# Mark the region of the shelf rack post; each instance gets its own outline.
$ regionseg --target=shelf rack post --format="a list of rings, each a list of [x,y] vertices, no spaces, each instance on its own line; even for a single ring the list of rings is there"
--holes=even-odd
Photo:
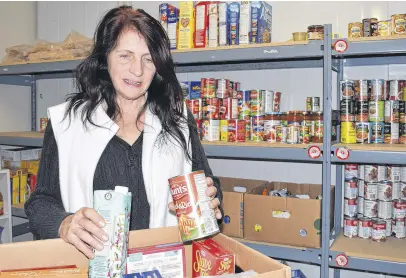
[[[336,166],[335,164],[336,170],[335,197],[334,208],[334,227],[335,237],[337,237],[341,231],[342,213],[342,204],[343,196],[342,192],[343,172],[343,165],[337,164]],[[337,108],[340,109],[340,81],[343,80],[344,74],[344,69],[343,60],[339,58],[338,62],[338,66],[337,77],[336,81],[337,93]],[[340,269],[334,267],[334,278],[340,278]],[[340,126],[337,126],[337,139],[340,143],[340,139],[341,133]]]
[[[321,254],[320,278],[329,278],[329,253],[330,231],[330,216],[331,170],[331,133],[332,129],[331,125],[332,119],[332,46],[332,25],[330,24],[324,26],[324,38],[323,81],[323,110],[324,124],[323,149],[324,151],[322,169],[322,215]]]
[[[37,115],[37,109],[36,92],[37,90],[36,77],[35,75],[31,75],[31,131],[36,131]]]

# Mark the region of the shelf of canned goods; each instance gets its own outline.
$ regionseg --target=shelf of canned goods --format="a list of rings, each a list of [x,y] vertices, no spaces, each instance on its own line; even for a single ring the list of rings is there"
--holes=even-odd
[[[368,239],[352,238],[344,235],[341,226],[343,206],[342,208],[345,164],[361,164],[372,163],[382,165],[392,165],[405,164],[406,145],[398,144],[358,144],[354,142],[341,142],[342,132],[350,132],[341,129],[341,125],[334,113],[324,113],[324,134],[331,134],[337,129],[337,143],[329,136],[324,136],[320,142],[309,142],[305,144],[289,144],[262,142],[211,142],[203,141],[203,146],[208,157],[217,158],[260,160],[295,161],[322,164],[322,236],[320,249],[313,249],[245,241],[241,241],[253,248],[271,257],[320,265],[320,277],[329,277],[329,267],[334,268],[335,278],[339,277],[341,269],[365,270],[383,273],[403,274],[406,267],[406,259],[404,253],[391,250],[406,250],[405,239],[398,239],[393,236],[388,237],[386,241],[378,243]],[[332,111],[332,84],[337,83],[337,89],[340,93],[345,67],[365,65],[406,64],[406,36],[333,40],[332,35],[332,25],[324,25],[324,39],[319,41],[274,43],[258,45],[201,49],[193,49],[189,51],[172,51],[177,73],[188,72],[251,70],[286,68],[300,68],[319,67],[323,69],[321,76],[323,80],[323,94],[321,111]],[[0,84],[31,86],[31,99],[36,100],[36,81],[40,79],[53,78],[71,78],[73,71],[80,61],[73,60],[31,64],[0,66]],[[37,132],[36,103],[32,101],[32,131],[0,133],[0,145],[42,146],[43,133]],[[330,232],[330,191],[332,164],[336,165],[335,215],[334,220],[335,226],[333,236]],[[355,122],[357,115],[354,111],[352,121],[341,121],[354,123],[354,129],[351,136],[356,137]],[[337,71],[337,79],[333,81],[332,72]],[[342,99],[340,94],[337,104],[339,108]],[[370,112],[368,102],[368,121]],[[389,101],[393,99],[386,99],[378,101]],[[333,242],[330,248],[331,238]]]

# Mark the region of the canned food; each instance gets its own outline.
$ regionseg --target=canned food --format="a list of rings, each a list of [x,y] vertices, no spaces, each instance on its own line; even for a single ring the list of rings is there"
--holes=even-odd
[[[358,196],[360,197],[364,197],[365,195],[365,181],[363,180],[358,179]]]
[[[398,144],[399,142],[399,123],[385,123],[384,126],[384,143],[387,144]]]
[[[341,81],[340,82],[340,88],[341,92],[340,95],[342,100],[347,99],[353,99],[355,94],[355,81],[353,80],[343,80]]]
[[[388,180],[388,175],[387,173],[388,169],[386,165],[379,165],[377,166],[378,172],[378,181],[384,181]]]
[[[374,182],[365,182],[365,190],[364,194],[365,199],[371,200],[375,200],[377,199],[378,189],[378,183]]]
[[[385,233],[386,237],[388,237],[392,236],[392,218],[384,219],[378,218],[378,219],[386,222],[386,229]]]
[[[340,123],[341,129],[341,137],[340,139],[341,143],[350,144],[352,144],[356,143],[356,135],[355,122],[342,122]]]
[[[195,119],[201,119],[202,117],[202,99],[198,98],[200,99],[197,99],[187,100],[188,107],[192,114]]]
[[[384,143],[384,130],[385,126],[384,122],[372,122],[371,125],[371,143],[375,143],[377,144]]]
[[[378,24],[378,35],[381,36],[389,36],[391,35],[390,26],[390,21],[388,20],[384,21],[379,21]]]
[[[289,144],[298,144],[300,141],[300,127],[292,124],[288,124],[287,131],[287,141],[285,141]]]
[[[369,102],[367,101],[357,101],[356,104],[356,121],[361,122],[368,122],[369,120]]]
[[[380,242],[382,242],[386,240],[386,222],[382,220],[374,220],[372,224],[372,233],[371,237],[373,241]]]
[[[400,195],[401,183],[403,182],[393,182],[393,186],[392,197],[393,200],[400,199],[401,199]]]
[[[403,101],[406,99],[404,99],[406,88],[406,80],[390,80],[389,82],[390,86],[389,93],[389,99],[392,100],[399,100]]]
[[[348,199],[356,199],[358,196],[358,188],[357,181],[356,179],[352,179],[350,180],[346,180],[344,183],[344,197]]]
[[[244,140],[249,141],[251,140],[251,120],[250,118],[248,119],[244,119],[246,123],[246,139]]]
[[[369,104],[369,121],[372,122],[383,122],[384,120],[384,101],[370,101]]]
[[[220,137],[220,121],[218,120],[205,119],[201,121],[201,126],[202,140],[205,141],[219,141]]]
[[[392,203],[393,207],[393,218],[396,219],[401,218],[405,218],[406,216],[406,200],[402,199],[396,199],[395,201],[394,199]]]
[[[270,114],[276,112],[280,112],[278,111],[274,111],[274,92],[272,91],[264,90],[259,91],[261,92],[263,100],[263,104],[264,114]]]
[[[264,136],[265,140],[271,143],[273,143],[277,142],[277,126],[281,126],[279,125],[281,124],[279,120],[264,120]]]
[[[401,168],[400,166],[390,165],[391,166],[387,166],[387,174],[388,180],[392,181],[393,183],[401,181],[400,180],[400,176]]]
[[[406,144],[406,125],[405,123],[401,123],[400,125],[399,123],[399,143],[402,144]]]
[[[310,126],[305,124],[301,126],[300,127],[300,143],[307,144],[311,143],[310,142]]]
[[[264,141],[264,116],[252,116],[251,119],[251,140],[254,141]]]
[[[358,101],[368,101],[369,93],[369,80],[361,79],[363,80],[355,80],[355,100]]]
[[[384,99],[386,100],[390,100],[389,96],[390,92],[390,84],[389,80],[385,80],[384,83]]]
[[[357,200],[357,198],[353,199],[350,199],[344,198],[344,215],[347,216],[352,217],[356,217],[358,213]]]
[[[384,121],[387,123],[399,123],[399,100],[387,100],[386,102],[385,100],[384,115]]]
[[[382,219],[391,219],[392,215],[392,202],[390,201],[380,201],[379,199],[378,204],[378,217]]]
[[[230,81],[227,79],[217,79],[216,82],[216,97],[219,98],[226,98],[230,97]]]
[[[228,120],[228,142],[245,142],[246,132],[246,121],[244,120],[230,119],[232,120]]]
[[[353,180],[358,178],[358,165],[356,164],[345,164],[345,170],[344,172],[345,180]]]
[[[348,28],[348,38],[353,38],[351,39],[358,38],[359,38],[363,36],[363,26],[361,22],[352,22],[354,23],[349,23]]]
[[[346,121],[351,122],[355,121],[356,109],[356,105],[354,100],[350,99],[344,99],[340,101],[340,120],[342,121]]]
[[[215,98],[216,96],[216,79],[214,78],[201,78],[201,98]]]
[[[250,105],[250,101],[249,99],[250,95],[250,91],[239,91],[237,92],[238,106],[238,118],[241,119],[250,119],[250,112],[251,114]]]
[[[233,82],[233,91],[237,92],[241,90],[240,88],[241,86],[240,82]]]
[[[367,239],[371,238],[372,232],[372,220],[371,218],[363,217],[358,220],[358,237],[365,239]]]
[[[357,200],[358,204],[357,202],[358,206],[358,215],[364,215],[364,198],[359,196],[358,196]]]
[[[232,119],[234,119],[238,118],[238,100],[235,98],[220,98],[219,101],[219,119],[227,120]]]
[[[385,95],[384,90],[385,80],[383,79],[372,79],[371,81],[370,79],[370,84],[369,89],[370,87],[369,93],[370,91],[369,100],[372,101],[384,101],[385,99]]]
[[[261,90],[251,90],[249,100],[250,98],[250,108],[251,112],[250,115],[253,116],[261,116],[264,114],[263,99],[263,95]]]
[[[217,98],[206,98],[202,100],[202,117],[206,119],[210,119],[217,120],[219,119],[219,99]]]
[[[393,235],[397,238],[401,239],[406,237],[406,229],[405,218],[398,218],[392,220],[392,227]]]
[[[406,182],[406,167],[404,166],[403,165],[400,169],[400,178],[402,182]]]
[[[401,182],[399,183],[399,187],[398,194],[399,198],[404,199],[406,199],[406,182]]]
[[[287,143],[288,133],[288,127],[286,126],[282,126],[281,129],[281,143]]]
[[[406,102],[401,100],[399,102],[399,122],[402,123],[406,123],[406,115],[405,117],[406,113],[405,113],[406,111],[406,104],[405,106]]]
[[[365,169],[364,176],[364,180],[369,183],[370,182],[377,182],[378,180],[378,166],[376,165],[364,165],[364,171]]]
[[[371,131],[369,122],[358,122],[354,125],[356,125],[356,143],[367,144],[371,143],[372,132]]]
[[[169,179],[169,183],[173,200],[175,206],[179,229],[181,234],[182,241],[185,242],[203,238],[217,233],[220,231],[214,210],[210,208],[209,203],[211,198],[206,196],[207,185],[206,178],[204,171],[197,171],[191,173],[174,177]]]
[[[391,19],[392,35],[406,34],[406,26],[405,21],[406,19],[405,14],[396,14],[391,16]]]
[[[374,218],[378,216],[378,205],[377,200],[369,200],[365,198],[364,199],[364,215],[365,217]]]
[[[351,217],[345,217],[344,220],[344,236],[352,238],[358,236],[358,222],[357,218]]]
[[[309,112],[319,112],[320,110],[320,98],[318,97],[307,97],[306,102],[306,111]]]

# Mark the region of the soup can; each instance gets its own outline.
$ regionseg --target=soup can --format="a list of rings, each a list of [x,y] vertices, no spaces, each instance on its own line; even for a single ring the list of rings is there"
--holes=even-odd
[[[371,125],[371,143],[374,143],[379,144],[384,143],[384,130],[385,126],[384,122],[372,122]]]
[[[383,101],[385,100],[384,87],[385,80],[383,79],[374,79],[370,80],[370,93],[369,100],[374,101]]]
[[[353,144],[356,143],[356,133],[355,122],[342,122],[340,123],[341,129],[341,137],[340,139],[341,143],[349,144]]]
[[[341,81],[340,82],[340,95],[342,100],[347,99],[353,99],[355,94],[355,81],[353,80],[343,80]]]
[[[378,219],[376,220],[374,220],[372,224],[372,237],[371,235],[372,240],[378,242],[382,242],[386,241],[386,221]]]
[[[357,101],[356,104],[356,121],[361,122],[365,122],[369,121],[369,102],[367,101]]]
[[[201,98],[215,98],[216,96],[216,79],[214,78],[201,78]]]
[[[371,128],[371,124],[368,122],[358,122],[354,125],[356,125],[356,143],[364,144],[368,144],[371,143],[372,133]]]
[[[363,217],[358,220],[358,237],[365,239],[367,239],[371,238],[372,232],[372,220],[371,218]]]
[[[352,238],[358,236],[358,219],[354,217],[345,217],[344,220],[344,236]]]
[[[387,144],[398,144],[399,142],[399,123],[385,123],[384,126],[384,143]]]
[[[370,101],[369,104],[369,121],[372,122],[384,122],[384,101]]]
[[[399,123],[400,118],[399,111],[399,100],[387,100],[386,102],[385,100],[384,111],[384,119],[385,123]]]

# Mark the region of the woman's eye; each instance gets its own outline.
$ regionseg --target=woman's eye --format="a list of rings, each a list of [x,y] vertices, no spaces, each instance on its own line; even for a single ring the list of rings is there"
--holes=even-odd
[[[152,61],[152,59],[150,58],[146,58],[145,60],[146,62],[151,63]]]
[[[121,53],[120,58],[127,58],[130,56],[126,54],[122,54]]]

